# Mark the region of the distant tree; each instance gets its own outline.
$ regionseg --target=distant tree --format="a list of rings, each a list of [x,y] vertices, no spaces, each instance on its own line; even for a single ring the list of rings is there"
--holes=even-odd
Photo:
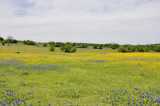
[[[1,37],[0,36],[0,41],[3,41],[5,39]]]
[[[17,43],[17,40],[13,39],[11,43]]]
[[[47,45],[47,43],[43,43],[43,46],[46,47]]]
[[[120,45],[115,43],[116,44],[112,44],[111,47],[113,49],[118,49]]]
[[[61,50],[67,53],[72,53],[76,52],[76,47],[70,44],[71,43],[67,43],[61,47]]]
[[[86,43],[78,43],[76,44],[78,48],[87,48],[89,45]]]
[[[94,44],[93,47],[93,49],[103,49],[103,44]]]
[[[123,46],[121,46],[120,48],[119,46],[118,52],[124,52],[122,53],[129,52],[128,48]]]
[[[50,45],[54,45],[56,43],[54,42],[50,42],[52,41],[48,42]]]
[[[50,50],[51,51],[55,51],[55,49],[54,45],[50,45],[49,51]]]
[[[156,46],[156,47],[155,51],[158,52],[160,52],[160,45]]]
[[[26,45],[36,45],[36,42],[28,40],[24,40],[23,43]]]
[[[3,44],[1,45],[5,45],[4,39],[1,43]]]
[[[101,45],[103,44],[99,45],[99,49],[103,49],[103,45]]]
[[[96,44],[94,44],[93,47],[93,49],[98,49],[98,45]]]
[[[57,42],[53,44],[56,46],[54,47],[59,47],[63,46],[63,43],[61,42]]]

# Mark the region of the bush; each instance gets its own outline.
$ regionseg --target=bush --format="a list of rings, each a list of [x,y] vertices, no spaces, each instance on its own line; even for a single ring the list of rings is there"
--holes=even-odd
[[[78,48],[87,48],[88,46],[88,44],[86,43],[77,43]]]
[[[76,47],[72,47],[71,50],[73,53],[76,52]]]
[[[60,47],[64,44],[61,42],[58,42],[54,43],[55,47]]]
[[[119,46],[118,52],[124,52],[122,53],[129,52],[127,47],[125,47],[121,46],[120,48]]]
[[[17,40],[14,39],[10,42],[13,43],[17,43]]]
[[[47,45],[47,43],[44,43],[43,46],[46,47]]]
[[[54,45],[56,43],[54,42],[49,42],[50,45]]]
[[[25,40],[22,42],[27,45],[36,45],[36,43],[32,41],[28,40],[27,41]]]
[[[156,52],[160,52],[160,45],[158,46],[157,46],[155,50]]]
[[[111,47],[113,49],[118,49],[119,48],[119,44],[112,44]]]
[[[51,45],[49,49],[51,50],[49,51],[55,51],[55,49],[54,45]]]
[[[0,42],[3,44],[1,45],[5,45],[5,42],[4,41]]]
[[[103,45],[99,45],[99,49],[103,49]]]
[[[76,47],[75,47],[70,44],[65,44],[65,45],[61,47],[61,50],[65,52],[72,53],[76,52]]]
[[[101,44],[94,44],[93,47],[93,49],[103,49],[103,45]]]
[[[93,49],[98,49],[98,45],[94,44],[96,45],[93,45]]]
[[[5,39],[1,37],[0,36],[0,41],[3,41]]]

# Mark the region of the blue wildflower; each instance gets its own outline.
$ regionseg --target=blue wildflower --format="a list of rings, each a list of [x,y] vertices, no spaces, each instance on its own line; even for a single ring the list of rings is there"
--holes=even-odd
[[[138,88],[134,88],[134,90],[138,90]]]
[[[158,97],[157,96],[156,101],[160,102],[160,98]]]

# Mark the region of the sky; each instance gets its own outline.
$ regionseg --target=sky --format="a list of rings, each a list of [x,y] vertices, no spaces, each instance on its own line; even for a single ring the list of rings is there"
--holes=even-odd
[[[12,36],[18,40],[32,40],[38,42],[47,42],[51,41],[60,42],[74,42],[97,43],[108,43],[131,44],[147,44],[160,43],[160,0],[0,0],[0,36],[7,38],[7,36]]]

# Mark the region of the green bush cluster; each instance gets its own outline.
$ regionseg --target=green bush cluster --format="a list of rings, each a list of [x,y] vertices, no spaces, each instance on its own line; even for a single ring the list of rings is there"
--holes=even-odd
[[[54,45],[51,45],[49,49],[51,50],[49,51],[55,51],[55,49]]]
[[[5,39],[2,37],[0,37],[0,42],[1,40],[2,45],[5,45],[6,42],[9,46],[11,43],[17,43],[18,42],[15,38],[14,40],[12,36],[8,36],[7,39]]]
[[[59,47],[63,46],[63,43],[61,42],[55,42],[54,45],[55,47]]]
[[[149,45],[123,45],[117,50],[120,52],[160,52],[160,44],[153,44]]]
[[[4,39],[4,38],[0,36],[0,41],[3,41]]]
[[[43,46],[46,47],[47,45],[47,43],[43,43]]]
[[[93,47],[93,49],[103,49],[103,45],[101,44],[94,44]]]
[[[68,53],[72,53],[76,52],[76,47],[70,44],[65,44],[65,45],[61,47],[61,50]]]
[[[89,45],[86,43],[78,43],[75,45],[79,48],[87,48]]]
[[[28,40],[24,40],[23,43],[26,45],[36,45],[36,42]]]
[[[115,49],[117,49],[121,46],[119,44],[115,43],[111,43],[107,44],[104,44],[104,47]]]

